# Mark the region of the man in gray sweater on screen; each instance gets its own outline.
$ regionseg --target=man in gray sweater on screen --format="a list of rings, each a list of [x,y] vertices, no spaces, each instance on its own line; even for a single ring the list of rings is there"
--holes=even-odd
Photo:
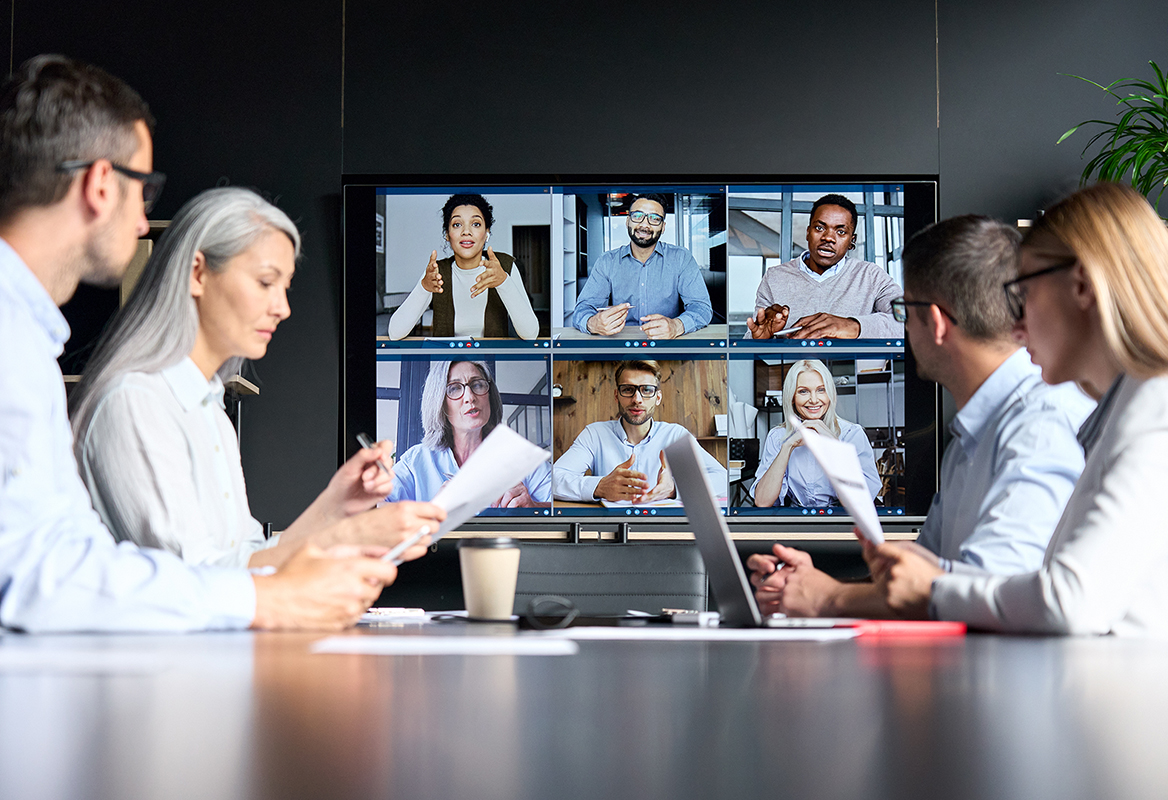
[[[841,195],[829,194],[818,199],[813,205],[807,232],[807,251],[797,258],[767,269],[757,290],[755,316],[747,321],[750,337],[768,340],[777,334],[794,339],[847,338],[900,338],[904,336],[904,325],[893,320],[890,303],[902,293],[894,280],[878,265],[847,255],[856,245],[857,210],[853,202]]]

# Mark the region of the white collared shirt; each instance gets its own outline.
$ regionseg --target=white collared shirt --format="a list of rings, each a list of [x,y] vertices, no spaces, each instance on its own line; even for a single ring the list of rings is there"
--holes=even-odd
[[[223,409],[223,386],[217,375],[208,381],[190,358],[156,373],[129,372],[111,386],[97,404],[86,429],[80,433],[77,448],[78,463],[96,509],[116,539],[168,550],[192,564],[245,567],[252,553],[275,544],[275,538],[265,541],[261,526],[250,513],[235,432]]]
[[[246,628],[256,612],[254,582],[245,570],[191,567],[167,552],[116,544],[94,511],[77,471],[61,373],[56,360],[69,336],[68,326],[47,292],[8,243],[0,239],[0,625],[35,632],[90,631],[181,631],[214,628]]]

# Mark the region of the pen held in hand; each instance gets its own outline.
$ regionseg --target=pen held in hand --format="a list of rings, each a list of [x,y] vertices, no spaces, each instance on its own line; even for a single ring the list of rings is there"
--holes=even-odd
[[[402,563],[401,555],[407,550],[415,545],[431,532],[428,526],[423,526],[418,532],[401,542],[380,558],[384,561],[388,561],[397,566]]]
[[[375,444],[369,436],[365,432],[356,433],[356,438],[361,446],[366,449],[373,449]],[[378,466],[385,475],[392,478],[393,474],[389,468],[381,458],[377,458],[376,462]]]

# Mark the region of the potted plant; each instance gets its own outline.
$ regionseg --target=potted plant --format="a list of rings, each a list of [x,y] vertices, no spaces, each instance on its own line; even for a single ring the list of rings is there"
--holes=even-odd
[[[1083,155],[1098,141],[1103,141],[1102,148],[1084,168],[1080,181],[1086,183],[1093,179],[1109,181],[1122,181],[1130,174],[1131,185],[1151,200],[1157,209],[1168,186],[1168,79],[1155,62],[1150,61],[1156,80],[1120,79],[1106,86],[1076,75],[1069,76],[1092,84],[1116,99],[1119,110],[1117,120],[1088,120],[1070,129],[1059,138],[1060,144],[1084,125],[1097,124],[1104,127],[1085,144]]]

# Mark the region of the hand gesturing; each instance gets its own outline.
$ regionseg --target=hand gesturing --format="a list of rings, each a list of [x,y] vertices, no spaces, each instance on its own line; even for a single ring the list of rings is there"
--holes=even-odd
[[[437,262],[437,252],[435,249],[431,254],[421,285],[427,291],[433,294],[442,293],[443,289],[443,282],[439,270]]]

